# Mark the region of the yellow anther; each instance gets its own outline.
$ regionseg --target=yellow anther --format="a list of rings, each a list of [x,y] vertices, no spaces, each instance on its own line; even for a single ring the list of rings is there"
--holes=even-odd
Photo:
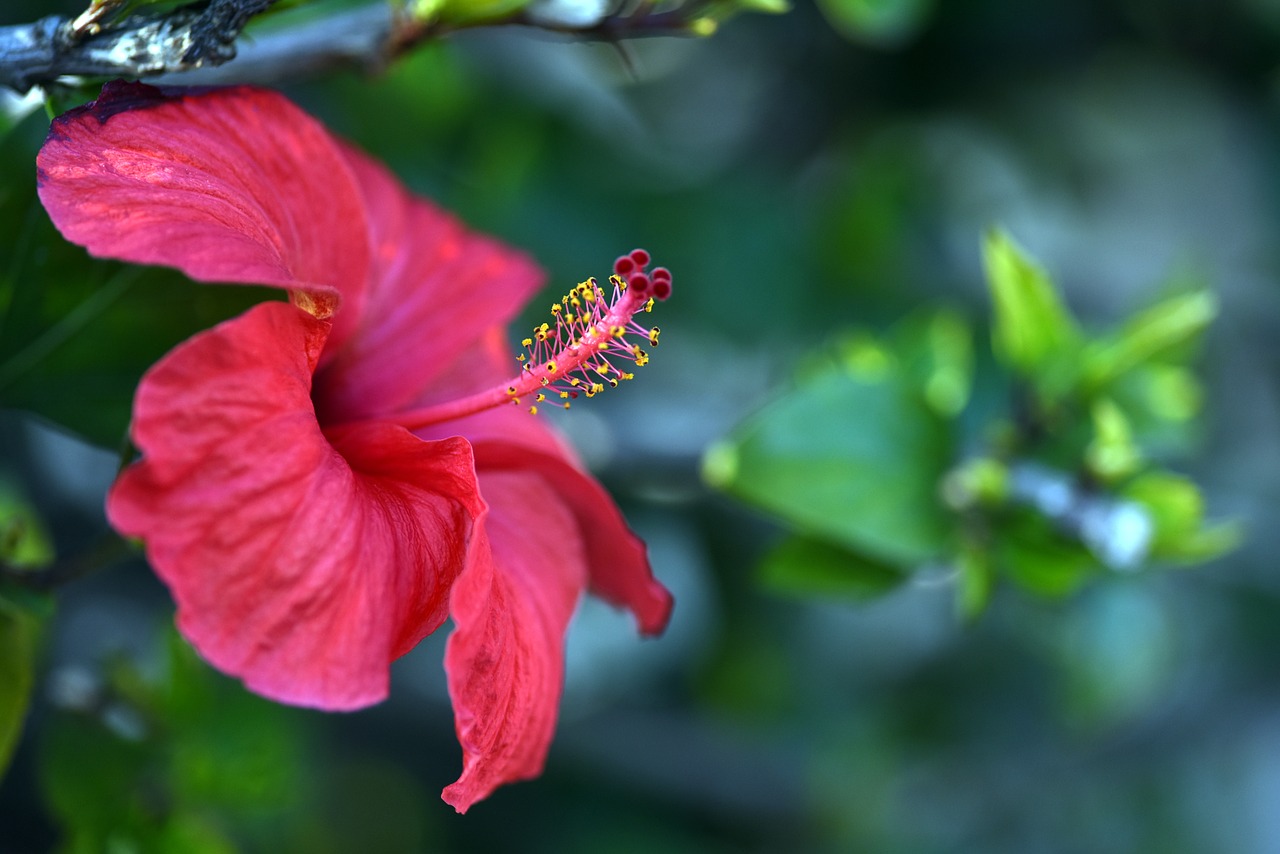
[[[624,327],[617,325],[610,327],[610,335],[615,338],[621,338],[625,335],[625,331]]]
[[[652,346],[657,346],[660,333],[660,329],[658,327],[654,327],[649,330],[649,340]]]
[[[524,338],[521,343],[523,347],[528,347],[532,346],[533,342],[533,338]]]
[[[569,381],[572,386],[576,386],[580,385],[581,381],[578,377],[572,377]]]
[[[527,359],[526,358],[525,354],[522,353],[517,355],[517,359],[519,362],[523,362]]]
[[[535,401],[540,403],[546,401],[546,395],[543,393],[538,393],[535,398]]]
[[[507,389],[507,393],[510,395],[515,395],[517,390],[515,386],[509,386]]]
[[[543,387],[547,387],[550,383],[549,379],[545,376],[543,376],[540,381],[540,382]]]
[[[601,342],[598,346],[598,350],[603,351],[608,350],[610,347],[609,343],[607,341]]]
[[[553,361],[548,361],[545,366],[546,372],[553,374],[557,372],[557,364]]]
[[[567,392],[563,391],[559,393],[559,397],[562,399],[568,399],[571,395]]]
[[[552,314],[559,314],[562,310],[562,306],[558,303],[554,303],[551,307]]]
[[[536,415],[538,410],[537,411],[537,406],[531,406],[529,409],[529,413],[533,415]]]
[[[625,372],[620,375],[623,380],[630,380],[634,379],[634,374],[629,372]]]

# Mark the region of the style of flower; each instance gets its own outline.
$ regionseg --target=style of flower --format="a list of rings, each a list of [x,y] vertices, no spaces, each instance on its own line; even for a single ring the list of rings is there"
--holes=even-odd
[[[275,701],[333,710],[358,709],[387,696],[390,663],[452,617],[444,664],[463,754],[463,773],[442,795],[461,812],[502,784],[539,775],[553,734],[562,684],[564,631],[584,588],[633,613],[643,634],[661,633],[671,612],[671,596],[652,576],[643,544],[630,532],[615,505],[552,430],[525,410],[595,394],[648,359],[641,345],[659,334],[633,319],[670,292],[670,275],[639,250],[616,261],[609,294],[592,280],[572,290],[528,340],[518,368],[508,356],[503,326],[539,286],[541,274],[531,261],[407,193],[382,167],[347,145],[278,93],[246,88],[184,94],[116,82],[94,103],[57,119],[38,158],[40,198],[63,235],[98,256],[176,267],[197,281],[276,285],[290,300],[264,303],[177,346],[145,375],[136,394],[131,430],[142,458],[124,471],[108,496],[107,516],[117,531],[144,541],[149,561],[176,598],[178,628],[210,663]]]

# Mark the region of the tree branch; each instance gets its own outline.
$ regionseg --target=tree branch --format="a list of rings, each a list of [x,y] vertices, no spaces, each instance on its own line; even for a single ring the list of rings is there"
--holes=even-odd
[[[100,29],[95,22],[87,28],[63,16],[49,16],[32,24],[0,27],[0,84],[24,93],[33,85],[49,83],[67,75],[143,77],[225,63],[235,57],[235,40],[251,17],[267,9],[276,0],[207,0],[159,16],[135,15],[116,25]]]
[[[276,0],[210,0],[206,3],[182,7],[164,16],[132,17],[92,35],[64,17],[49,17],[30,25],[0,27],[0,83],[21,91],[68,76],[165,77],[161,82],[179,85],[221,85],[246,82],[271,83],[308,77],[340,67],[376,71],[428,38],[443,35],[453,27],[413,19],[388,1],[309,19],[234,43],[249,19],[268,8]],[[506,20],[486,22],[524,26],[576,38],[612,42],[651,36],[692,35],[702,2],[695,0],[679,8],[656,12],[646,5],[638,11],[605,16],[591,23],[569,24],[519,11]]]

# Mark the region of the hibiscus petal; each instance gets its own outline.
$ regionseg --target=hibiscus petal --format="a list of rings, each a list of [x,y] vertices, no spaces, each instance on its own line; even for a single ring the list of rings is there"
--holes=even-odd
[[[391,424],[362,425],[323,435],[309,398],[311,376],[330,325],[286,303],[266,303],[179,346],[146,374],[136,397],[133,432],[144,459],[123,473],[108,498],[108,517],[121,532],[144,539],[152,566],[174,593],[180,630],[215,667],[242,678],[250,689],[279,701],[328,709],[355,709],[386,697],[389,665],[447,617],[448,589],[463,567],[474,520],[483,513],[468,442],[459,438],[428,443]]]
[[[576,522],[541,479],[516,473],[482,474],[481,487],[490,508],[470,564],[454,585],[450,608],[457,628],[448,641],[445,663],[464,765],[461,777],[443,791],[443,799],[462,813],[500,785],[540,775],[555,727],[563,681],[565,631],[585,582],[584,556]]]
[[[632,612],[642,633],[652,636],[663,632],[674,604],[671,595],[653,576],[643,542],[632,533],[611,497],[584,469],[567,443],[541,417],[530,415],[523,407],[504,406],[416,431],[424,439],[460,435],[468,437],[474,447],[479,471],[523,470],[540,475],[574,514],[586,543],[591,591],[612,604]],[[439,380],[450,396],[467,393],[467,369],[492,375],[502,336],[490,336],[471,349]]]
[[[673,606],[672,594],[653,576],[644,543],[631,531],[610,495],[595,479],[581,471],[564,454],[536,450],[531,441],[531,431],[547,431],[546,427],[525,425],[522,429],[519,441],[486,439],[467,431],[475,456],[475,464],[483,479],[503,471],[518,471],[537,475],[552,488],[557,499],[572,512],[585,547],[591,592],[613,605],[631,611],[642,635],[655,636],[665,631]],[[541,439],[540,444],[550,443],[552,439]],[[512,410],[513,414],[531,416]],[[494,410],[494,414],[509,410]]]
[[[97,101],[57,118],[37,159],[40,199],[63,235],[98,256],[175,267],[197,280],[271,285],[342,298],[348,318],[339,323],[354,323],[368,271],[369,256],[363,200],[342,150],[321,125],[281,95],[265,90],[242,88],[187,93],[165,92],[142,84],[108,83]]]
[[[373,267],[360,327],[342,349],[326,359],[317,378],[318,406],[350,418],[393,412],[419,397],[432,381],[491,328],[508,322],[541,285],[545,276],[530,258],[466,227],[448,213],[422,199],[411,196],[384,168],[350,147],[346,154],[363,192],[370,220]]]

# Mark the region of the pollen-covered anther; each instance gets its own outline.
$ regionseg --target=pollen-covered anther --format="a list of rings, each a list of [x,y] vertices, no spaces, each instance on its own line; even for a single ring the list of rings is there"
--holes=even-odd
[[[570,402],[584,395],[589,398],[635,376],[621,365],[642,367],[650,360],[641,343],[657,344],[659,329],[635,322],[635,316],[670,295],[670,274],[664,267],[648,271],[651,256],[644,250],[636,250],[618,258],[608,279],[608,293],[594,277],[579,283],[551,306],[550,321],[538,324],[520,341],[524,352],[517,355],[520,370],[514,380],[442,406],[432,406],[409,412],[399,422],[412,429],[478,412],[505,402],[525,405],[535,415],[539,405],[549,404],[568,408]]]

